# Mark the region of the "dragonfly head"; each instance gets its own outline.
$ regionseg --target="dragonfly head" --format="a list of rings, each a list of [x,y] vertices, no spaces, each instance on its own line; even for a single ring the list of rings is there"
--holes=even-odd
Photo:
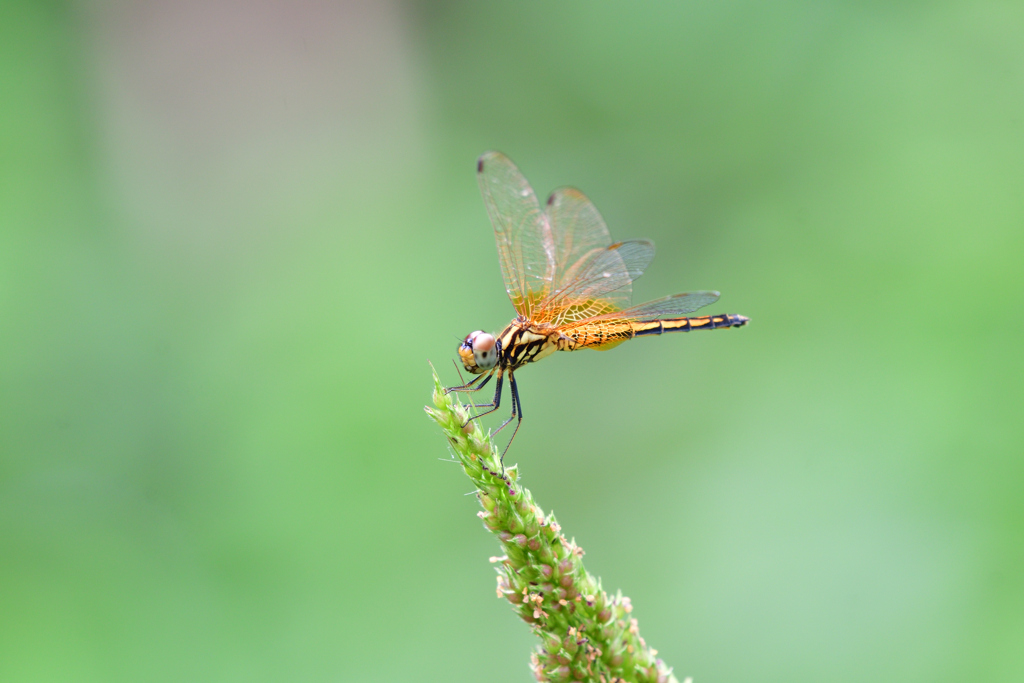
[[[489,371],[498,363],[498,352],[495,337],[488,333],[479,330],[471,333],[463,340],[458,349],[459,356],[466,370],[473,374],[479,374]]]

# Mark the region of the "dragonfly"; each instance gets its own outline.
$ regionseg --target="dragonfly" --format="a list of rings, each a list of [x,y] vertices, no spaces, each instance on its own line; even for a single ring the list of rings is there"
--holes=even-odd
[[[719,300],[718,291],[696,291],[672,295],[631,307],[632,285],[652,261],[656,247],[647,239],[613,242],[598,209],[581,191],[570,187],[554,190],[542,208],[534,191],[515,164],[503,154],[493,151],[484,153],[477,161],[477,179],[495,234],[502,277],[516,316],[497,336],[481,330],[473,331],[461,341],[457,352],[465,370],[478,377],[461,385],[447,388],[445,392],[480,392],[493,378],[497,380],[492,402],[469,405],[484,411],[468,418],[466,423],[500,409],[504,376],[508,376],[512,405],[511,414],[493,434],[517,419],[513,433],[501,457],[502,462],[522,423],[523,413],[515,372],[558,351],[607,350],[633,338],[675,332],[743,327],[750,318],[734,314],[688,317],[692,313]]]

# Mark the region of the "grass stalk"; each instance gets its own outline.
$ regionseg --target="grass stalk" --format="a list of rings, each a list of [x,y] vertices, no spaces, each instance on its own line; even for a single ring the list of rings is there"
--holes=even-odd
[[[572,540],[567,540],[553,514],[547,514],[535,503],[529,490],[519,485],[517,466],[502,468],[495,448],[476,420],[463,427],[470,415],[453,394],[446,395],[435,371],[434,380],[433,407],[426,407],[426,412],[441,427],[464,470],[476,488],[482,510],[477,513],[485,528],[495,535],[504,554],[490,558],[497,570],[497,597],[507,600],[516,614],[531,627],[541,641],[530,660],[537,681],[555,683],[578,681],[593,683],[678,683],[671,671],[641,637],[630,600],[619,592],[610,597],[583,565],[584,551]]]

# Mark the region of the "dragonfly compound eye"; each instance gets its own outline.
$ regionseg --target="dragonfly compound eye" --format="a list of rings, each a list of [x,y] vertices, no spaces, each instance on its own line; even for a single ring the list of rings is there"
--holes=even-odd
[[[490,334],[482,332],[477,332],[472,341],[472,345],[475,363],[482,370],[489,370],[495,366],[497,362],[497,351],[496,342],[494,336]]]
[[[488,347],[488,338],[490,338],[490,348],[494,346],[493,336],[478,330],[471,333],[463,340],[458,349],[459,356],[466,370],[471,373],[476,374],[480,374],[493,367],[493,362],[490,366],[480,363],[481,352],[485,352]]]

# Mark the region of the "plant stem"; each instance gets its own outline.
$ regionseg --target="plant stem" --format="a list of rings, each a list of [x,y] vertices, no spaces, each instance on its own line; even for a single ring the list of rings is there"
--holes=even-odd
[[[637,620],[631,617],[632,604],[621,592],[610,598],[602,589],[600,581],[588,573],[582,563],[583,550],[564,536],[553,514],[546,514],[534,503],[530,491],[517,483],[517,466],[502,468],[489,436],[483,433],[477,420],[464,426],[470,414],[451,394],[446,395],[435,372],[434,407],[426,407],[426,412],[441,426],[464,470],[477,488],[477,496],[483,508],[477,515],[500,542],[504,556],[491,558],[498,572],[497,596],[508,600],[514,610],[542,640],[531,658],[533,673],[540,682],[583,681],[597,683],[678,683],[670,671],[639,634]]]

